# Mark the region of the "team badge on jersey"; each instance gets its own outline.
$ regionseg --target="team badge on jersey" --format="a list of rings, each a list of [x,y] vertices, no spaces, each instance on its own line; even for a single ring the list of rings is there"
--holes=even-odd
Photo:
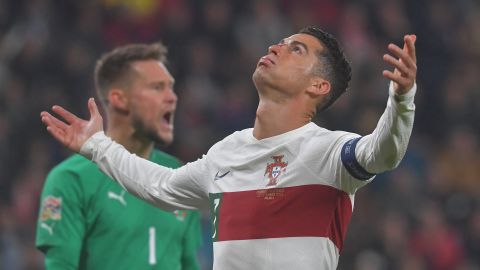
[[[41,221],[56,220],[60,220],[61,218],[62,206],[62,198],[58,198],[53,196],[48,196],[43,200],[42,205],[42,209],[40,214],[41,218]]]
[[[182,210],[176,210],[173,212],[176,217],[176,219],[183,222],[185,219],[187,215],[187,212]]]
[[[270,157],[275,161],[272,163],[268,163],[264,175],[267,175],[269,179],[267,186],[273,186],[277,185],[278,179],[279,176],[286,171],[286,168],[288,164],[288,162],[283,162],[282,160],[284,157],[284,155],[280,155],[278,156],[274,156]]]

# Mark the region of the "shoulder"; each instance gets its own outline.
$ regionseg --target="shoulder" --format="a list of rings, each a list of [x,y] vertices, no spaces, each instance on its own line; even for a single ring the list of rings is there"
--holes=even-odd
[[[303,133],[299,139],[290,142],[290,144],[292,151],[306,159],[311,159],[318,160],[319,158],[333,160],[338,158],[344,145],[352,139],[360,136],[354,133],[343,131],[333,131],[318,126],[314,124],[307,131]]]
[[[354,133],[338,130],[331,130],[324,128],[312,123],[311,127],[302,135],[305,141],[317,144],[326,144],[330,145],[339,143],[342,144],[353,138],[361,136]]]
[[[97,168],[94,163],[80,155],[74,154],[57,165],[53,167],[48,176],[49,177],[54,177],[59,175],[63,175],[67,174],[72,175],[78,175],[90,170]]]
[[[177,168],[181,166],[182,162],[177,158],[171,155],[157,149],[154,149],[151,156],[150,160],[155,163],[159,164],[166,167],[173,168]]]
[[[248,128],[240,131],[237,131],[229,135],[217,143],[216,145],[223,145],[221,146],[229,145],[233,145],[234,146],[243,144],[251,140],[253,130],[252,128]]]
[[[223,151],[234,150],[239,147],[241,147],[250,142],[253,136],[252,134],[253,130],[252,128],[248,128],[243,130],[234,132],[212,146],[208,152],[210,155],[210,152],[215,152],[220,150]]]
[[[76,154],[66,159],[54,167],[48,174],[46,180],[45,187],[52,186],[52,185],[59,189],[63,186],[82,185],[81,181],[82,182],[92,179],[91,183],[92,182],[98,182],[97,180],[93,181],[94,176],[101,175],[101,173],[95,164],[89,160],[80,155]]]

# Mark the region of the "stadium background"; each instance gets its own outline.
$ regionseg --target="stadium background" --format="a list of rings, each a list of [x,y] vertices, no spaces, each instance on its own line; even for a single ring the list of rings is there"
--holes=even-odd
[[[200,157],[212,144],[231,132],[252,126],[257,99],[251,76],[258,58],[265,54],[268,46],[293,33],[305,25],[316,24],[333,33],[339,38],[353,64],[354,77],[349,91],[327,112],[320,115],[316,122],[330,129],[341,129],[366,134],[373,129],[385,106],[387,95],[387,82],[380,74],[387,67],[381,60],[390,41],[401,45],[403,34],[417,33],[418,76],[417,113],[414,131],[406,157],[397,170],[380,176],[372,183],[358,192],[355,210],[338,268],[360,270],[400,269],[467,270],[480,269],[480,158],[479,152],[480,116],[480,3],[476,0],[358,0],[281,0],[277,1],[173,0],[84,0],[0,0],[0,269],[43,269],[43,257],[34,247],[34,230],[38,207],[38,199],[46,173],[54,165],[70,154],[47,134],[40,122],[39,112],[59,103],[79,114],[86,115],[86,99],[93,95],[92,73],[95,58],[114,46],[132,42],[149,42],[161,40],[169,47],[170,68],[177,81],[176,90],[180,98],[176,118],[176,142],[166,150],[187,162]],[[211,268],[211,248],[205,247],[200,255],[204,270]],[[205,214],[205,239],[209,238],[209,221]]]

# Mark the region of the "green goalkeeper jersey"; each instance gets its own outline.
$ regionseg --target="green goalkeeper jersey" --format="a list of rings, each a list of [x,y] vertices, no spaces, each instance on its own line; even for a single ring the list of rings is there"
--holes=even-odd
[[[153,269],[174,270],[199,269],[195,254],[201,242],[199,212],[179,210],[172,212],[165,212],[127,193],[115,182],[105,175],[90,161],[79,155],[74,155],[55,167],[48,176],[42,193],[40,211],[37,224],[36,245],[45,255],[46,270],[67,269],[110,270],[132,270]],[[155,149],[149,159],[154,162],[174,169],[180,165],[177,159]]]

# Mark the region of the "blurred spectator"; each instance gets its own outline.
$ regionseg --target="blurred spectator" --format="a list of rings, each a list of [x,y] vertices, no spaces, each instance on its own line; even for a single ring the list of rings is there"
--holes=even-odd
[[[267,0],[261,1],[257,0],[255,1],[251,1],[246,12],[237,20],[236,25],[235,34],[240,46],[244,53],[252,57],[255,63],[259,56],[264,55],[270,45],[278,43],[280,39],[292,33],[291,27],[280,12],[275,1],[271,0]]]
[[[18,234],[15,230],[16,226],[16,219],[12,217],[12,213],[7,204],[0,207],[0,265],[1,269],[5,269],[18,270],[23,269],[23,255],[21,249],[21,245],[19,241]]]
[[[480,147],[477,136],[468,128],[459,127],[450,133],[445,146],[444,151],[440,152],[435,161],[442,169],[443,177],[446,177],[450,187],[449,191],[467,193],[474,197],[480,197],[480,183],[479,179],[480,171],[480,157],[478,154]]]
[[[411,245],[414,253],[422,257],[428,269],[437,270],[448,270],[455,269],[460,266],[464,258],[464,249],[463,251],[460,235],[446,223],[443,213],[434,202],[427,202],[420,208],[418,215],[419,223],[419,227],[413,234]]]
[[[473,0],[452,1],[444,0],[359,0],[249,0],[245,1],[145,0],[141,1],[119,0],[56,1],[46,0],[0,0],[0,269],[43,269],[41,256],[33,247],[33,229],[40,188],[46,171],[69,154],[49,137],[39,122],[38,113],[54,103],[65,105],[74,112],[85,115],[85,102],[94,92],[90,73],[99,54],[119,44],[161,40],[170,47],[171,71],[177,79],[176,86],[180,100],[176,117],[177,137],[168,151],[187,162],[200,157],[212,144],[233,131],[251,126],[254,119],[257,96],[251,82],[251,74],[259,57],[265,53],[269,45],[307,25],[317,24],[338,36],[353,64],[353,78],[349,90],[332,109],[318,116],[317,121],[326,128],[348,130],[362,134],[370,133],[384,107],[386,81],[379,75],[385,67],[381,58],[391,40],[400,42],[403,34],[414,33],[418,34],[417,51],[419,62],[417,108],[414,131],[406,157],[398,169],[389,174],[381,175],[367,189],[359,191],[345,246],[338,269],[384,269],[405,270],[448,269],[463,270],[480,269],[480,160],[478,156],[480,132],[480,2]],[[211,248],[200,253],[203,269],[211,268]],[[205,242],[209,242],[209,217],[204,214]]]

